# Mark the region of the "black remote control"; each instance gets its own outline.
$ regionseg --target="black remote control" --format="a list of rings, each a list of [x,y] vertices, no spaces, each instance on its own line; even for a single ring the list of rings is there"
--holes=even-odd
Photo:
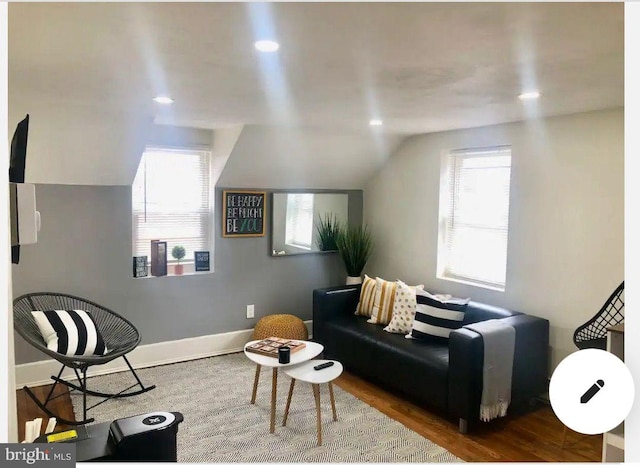
[[[314,366],[314,370],[321,370],[330,367],[334,365],[334,362],[331,361],[329,362],[324,363]]]

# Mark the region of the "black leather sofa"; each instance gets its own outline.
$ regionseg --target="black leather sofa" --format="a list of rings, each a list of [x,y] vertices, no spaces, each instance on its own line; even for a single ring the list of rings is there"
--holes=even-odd
[[[469,423],[473,424],[479,420],[479,409],[482,391],[483,345],[481,334],[462,327],[452,332],[448,343],[405,339],[404,335],[385,332],[383,326],[366,323],[367,318],[353,315],[359,299],[360,286],[343,286],[313,290],[313,340],[324,345],[324,356],[341,362],[347,370],[420,402],[438,408],[459,419],[459,431],[467,433]],[[548,391],[549,321],[540,318],[472,301],[468,305],[464,324],[493,319],[503,320],[515,328],[516,336],[512,386],[512,406],[528,401]]]

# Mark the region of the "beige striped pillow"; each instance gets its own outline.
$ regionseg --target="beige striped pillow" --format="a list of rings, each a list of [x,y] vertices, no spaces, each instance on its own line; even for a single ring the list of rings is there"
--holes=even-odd
[[[385,325],[389,324],[393,316],[394,305],[397,288],[397,283],[395,282],[387,281],[377,276],[375,286],[375,294],[372,314],[370,319],[368,321],[369,323]],[[423,284],[418,287],[424,288]]]
[[[376,280],[369,277],[365,274],[364,280],[362,284],[360,298],[355,313],[355,315],[371,317],[373,310],[376,285]]]
[[[369,323],[387,325],[391,319],[393,310],[393,306],[397,284],[394,282],[390,282],[376,276],[375,285],[375,294],[373,304],[373,309]]]

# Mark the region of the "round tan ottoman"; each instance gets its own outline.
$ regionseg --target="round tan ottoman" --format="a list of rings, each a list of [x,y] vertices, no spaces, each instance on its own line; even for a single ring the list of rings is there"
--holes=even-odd
[[[293,315],[287,314],[276,314],[263,317],[257,323],[253,332],[252,340],[259,340],[271,337],[276,337],[289,339],[308,340],[308,331],[303,321],[299,318]]]

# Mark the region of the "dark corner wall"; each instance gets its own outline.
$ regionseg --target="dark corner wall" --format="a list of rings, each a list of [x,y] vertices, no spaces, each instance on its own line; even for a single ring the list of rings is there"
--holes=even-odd
[[[64,292],[87,298],[114,310],[132,321],[140,331],[143,344],[147,344],[253,328],[258,319],[268,314],[291,313],[305,320],[311,319],[312,289],[345,283],[346,272],[337,254],[315,254],[281,257],[271,257],[270,234],[271,218],[267,215],[265,236],[252,238],[221,238],[222,188],[216,188],[214,271],[207,275],[137,279],[132,278],[131,265],[132,250],[131,191],[130,186],[100,186],[48,185],[38,184],[36,188],[37,203],[42,219],[42,227],[37,244],[22,247],[20,264],[12,266],[13,298],[29,292],[46,291]],[[47,359],[16,335],[16,365]],[[348,189],[350,222],[362,223],[363,191]],[[246,319],[247,304],[255,304],[255,319]],[[284,190],[266,190],[270,214],[271,192]]]

